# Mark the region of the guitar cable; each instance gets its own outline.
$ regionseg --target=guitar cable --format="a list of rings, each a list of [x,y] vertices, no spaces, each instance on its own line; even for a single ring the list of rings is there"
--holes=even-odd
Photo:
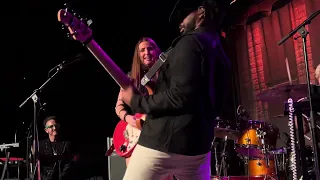
[[[293,180],[297,180],[297,176],[296,155],[295,140],[294,123],[293,113],[294,113],[293,101],[292,98],[289,98],[287,102],[288,102],[289,108],[289,120],[288,124],[289,128],[290,144],[291,150],[291,161],[292,161],[291,165],[291,169],[293,177]]]

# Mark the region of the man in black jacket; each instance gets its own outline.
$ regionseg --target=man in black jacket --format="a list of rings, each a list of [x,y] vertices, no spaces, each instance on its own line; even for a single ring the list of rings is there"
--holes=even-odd
[[[133,86],[122,90],[122,99],[134,112],[147,114],[147,118],[144,124],[139,140],[138,145],[133,153],[125,175],[124,180],[156,180],[167,174],[173,174],[180,180],[210,180],[210,152],[214,129],[213,121],[220,113],[226,90],[226,77],[229,73],[230,63],[221,46],[214,22],[214,13],[216,6],[212,3],[205,2],[195,4],[191,7],[193,10],[183,21],[180,25],[180,32],[183,34],[172,43],[172,49],[161,69],[156,83],[155,94],[147,97],[137,94]]]
[[[48,134],[48,138],[43,140],[39,142],[39,156],[41,171],[41,180],[51,180],[70,179],[68,171],[74,159],[71,153],[70,141],[63,141],[59,136],[59,129],[60,125],[59,125],[55,116],[49,116],[44,120],[43,124],[45,128],[46,133]]]

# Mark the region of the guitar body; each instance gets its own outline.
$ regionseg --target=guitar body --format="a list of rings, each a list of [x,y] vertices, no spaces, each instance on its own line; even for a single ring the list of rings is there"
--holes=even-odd
[[[143,124],[146,118],[145,114],[136,113],[135,115],[137,128],[135,128],[130,125],[124,121],[120,120],[115,128],[113,136],[113,144],[116,152],[119,156],[127,158],[130,157],[139,139],[139,138]],[[148,92],[149,95],[154,94],[149,86],[144,86],[147,88]]]
[[[125,158],[130,157],[139,139],[140,134],[142,130],[133,127],[121,119],[116,126],[116,127],[113,134],[113,143],[116,153],[120,156]],[[140,121],[145,121],[141,119],[143,118],[144,120],[145,116],[144,114],[137,114],[139,113],[135,114],[136,119]]]

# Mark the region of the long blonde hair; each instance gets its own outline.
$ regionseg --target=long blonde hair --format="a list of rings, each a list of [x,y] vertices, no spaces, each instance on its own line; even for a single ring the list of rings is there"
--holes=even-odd
[[[150,38],[146,37],[142,37],[137,43],[135,47],[132,64],[130,75],[130,77],[133,81],[135,86],[140,89],[141,83],[140,81],[143,76],[143,65],[139,55],[139,47],[140,43],[147,41],[148,42],[152,45],[156,53],[156,57],[157,59],[161,52],[161,50],[160,49],[155,42],[155,41]]]

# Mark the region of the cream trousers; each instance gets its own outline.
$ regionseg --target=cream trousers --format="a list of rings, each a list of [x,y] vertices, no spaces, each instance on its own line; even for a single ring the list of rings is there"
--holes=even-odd
[[[195,156],[188,156],[170,153],[166,153],[155,150],[138,145],[137,145],[130,159],[130,162],[126,170],[123,180],[173,180],[172,174],[179,180],[210,180],[210,168],[211,153]]]

